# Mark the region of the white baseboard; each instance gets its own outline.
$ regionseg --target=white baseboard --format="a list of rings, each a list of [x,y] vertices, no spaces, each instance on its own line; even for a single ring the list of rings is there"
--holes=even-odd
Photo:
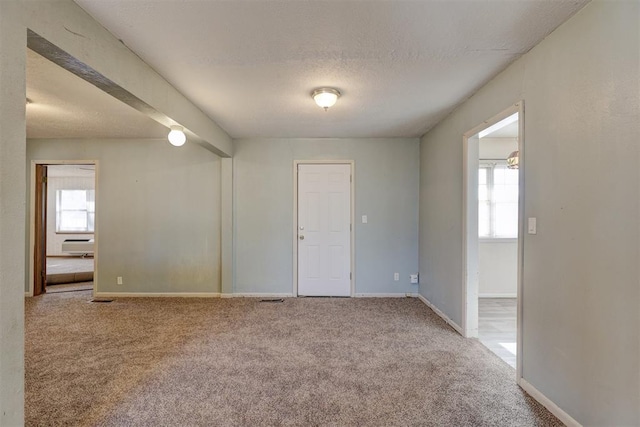
[[[517,298],[517,293],[480,293],[478,298]]]
[[[415,293],[356,293],[353,297],[360,298],[400,298],[411,297],[415,297],[418,295]]]
[[[440,317],[455,330],[461,335],[464,336],[463,329],[446,315],[439,309],[423,296],[419,294],[416,296],[423,302]]]
[[[286,298],[293,297],[293,294],[289,293],[233,293],[231,297],[240,298]]]
[[[583,426],[574,419],[538,390],[524,379],[520,378],[518,383],[522,389],[551,412],[554,415],[568,427],[581,427]]]
[[[229,298],[233,298],[234,296],[234,294],[232,293],[221,293],[220,296],[220,298],[224,298],[222,299]]]
[[[25,297],[33,297],[33,294],[29,291],[25,291]]]
[[[133,292],[96,292],[93,297],[102,298],[125,298],[138,297],[161,298],[173,297],[184,298],[219,298],[221,293],[193,292],[175,292],[155,293]]]

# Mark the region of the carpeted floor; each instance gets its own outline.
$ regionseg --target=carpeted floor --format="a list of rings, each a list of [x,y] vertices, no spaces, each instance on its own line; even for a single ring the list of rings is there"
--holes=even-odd
[[[31,426],[56,425],[91,426],[251,426],[268,425],[309,426],[557,426],[562,424],[515,385],[513,369],[475,340],[460,337],[418,299],[332,299],[312,298],[286,299],[281,303],[260,302],[256,299],[118,299],[110,303],[89,303],[91,296],[88,292],[69,292],[26,299],[26,424]]]

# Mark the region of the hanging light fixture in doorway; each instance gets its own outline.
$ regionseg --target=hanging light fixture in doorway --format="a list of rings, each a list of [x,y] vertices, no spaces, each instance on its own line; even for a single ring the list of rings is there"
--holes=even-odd
[[[507,159],[507,167],[510,169],[518,169],[519,167],[519,150],[515,150],[517,151],[514,151],[510,154],[509,155]]]

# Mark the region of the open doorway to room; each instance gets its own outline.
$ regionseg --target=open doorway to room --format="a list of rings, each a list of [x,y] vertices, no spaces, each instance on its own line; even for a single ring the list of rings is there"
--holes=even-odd
[[[519,103],[465,134],[465,257],[465,330],[468,337],[476,337],[488,348],[512,367],[517,369],[520,378],[521,326],[519,318],[521,310],[522,234],[524,221],[521,213],[523,204],[522,183],[522,170],[523,126],[522,103]]]
[[[87,290],[93,289],[94,268],[95,198],[95,164],[67,164],[65,165],[47,165],[47,173],[46,250],[46,279],[47,293]]]
[[[33,244],[33,266],[32,295],[36,296],[45,293],[49,293],[93,290],[95,263],[96,172],[94,163],[85,162],[79,163],[53,162],[33,162],[32,171]]]

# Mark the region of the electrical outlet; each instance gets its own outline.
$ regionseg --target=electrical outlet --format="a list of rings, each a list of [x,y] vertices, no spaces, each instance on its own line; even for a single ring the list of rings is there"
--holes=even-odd
[[[399,278],[399,273],[395,272],[397,273],[394,273],[394,281],[399,281],[400,277]]]
[[[117,283],[118,285],[122,285],[123,284],[123,280],[122,276],[118,276],[117,279]]]
[[[413,284],[417,284],[419,280],[419,278],[418,274],[411,274],[410,277],[410,283]]]

